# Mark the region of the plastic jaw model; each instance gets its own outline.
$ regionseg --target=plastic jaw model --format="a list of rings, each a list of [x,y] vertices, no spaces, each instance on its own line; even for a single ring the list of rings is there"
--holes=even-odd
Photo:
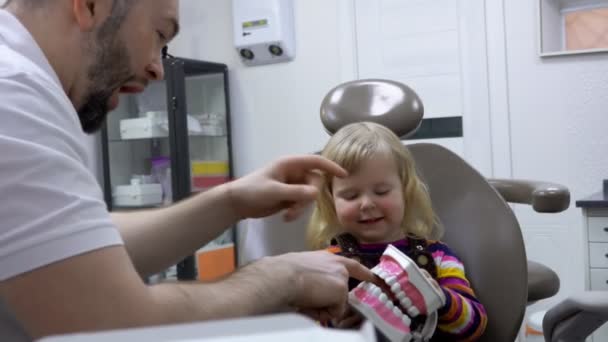
[[[427,341],[432,337],[437,324],[437,310],[445,304],[445,297],[443,291],[432,282],[429,275],[425,273],[408,257],[392,245],[389,245],[383,254],[378,265],[373,268],[372,272],[378,276],[377,283],[365,282],[361,283],[349,293],[349,304],[369,320],[392,342]]]

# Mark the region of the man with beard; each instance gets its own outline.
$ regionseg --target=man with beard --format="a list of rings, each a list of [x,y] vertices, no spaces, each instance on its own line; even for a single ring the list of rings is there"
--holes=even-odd
[[[86,166],[90,158],[83,146],[84,134],[97,131],[108,112],[118,105],[119,93],[140,93],[149,82],[164,79],[160,50],[178,33],[178,0],[10,0],[0,12],[0,165],[0,298],[9,308],[31,338],[71,332],[121,328],[243,316],[287,310],[298,310],[322,319],[341,314],[346,305],[348,276],[371,281],[372,273],[357,263],[325,252],[295,253],[262,259],[215,283],[145,285],[140,277],[159,272],[195,251],[240,219],[267,216],[285,208],[285,218],[293,219],[316,197],[317,189],[314,184],[321,171],[343,177],[346,171],[319,156],[295,156],[282,159],[248,176],[193,197],[171,207],[148,212],[108,214],[95,178]]]

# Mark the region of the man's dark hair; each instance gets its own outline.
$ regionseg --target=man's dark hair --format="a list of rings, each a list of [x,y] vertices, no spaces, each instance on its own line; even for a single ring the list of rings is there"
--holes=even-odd
[[[110,23],[118,26],[122,23],[128,14],[133,5],[137,0],[114,0],[113,3],[110,16],[108,20],[112,22]]]
[[[116,23],[121,23],[127,15],[133,4],[137,0],[114,0],[111,12],[110,19],[114,19]],[[4,4],[0,8],[4,8],[13,2],[16,1],[20,2],[30,8],[43,6],[49,2],[48,0],[6,0]],[[2,0],[0,0],[1,4]]]

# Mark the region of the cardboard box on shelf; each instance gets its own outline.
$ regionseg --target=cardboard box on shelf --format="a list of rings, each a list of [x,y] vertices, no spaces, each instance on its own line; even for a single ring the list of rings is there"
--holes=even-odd
[[[141,184],[138,182],[132,180],[132,183],[128,185],[122,185],[116,186],[112,195],[113,203],[115,206],[124,207],[137,207],[158,205],[162,203],[162,188],[160,184]]]

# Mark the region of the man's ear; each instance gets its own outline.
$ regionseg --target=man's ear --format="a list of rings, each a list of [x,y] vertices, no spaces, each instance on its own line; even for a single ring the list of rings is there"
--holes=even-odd
[[[92,31],[106,20],[110,14],[114,0],[72,0],[73,13],[76,21],[82,31]]]

